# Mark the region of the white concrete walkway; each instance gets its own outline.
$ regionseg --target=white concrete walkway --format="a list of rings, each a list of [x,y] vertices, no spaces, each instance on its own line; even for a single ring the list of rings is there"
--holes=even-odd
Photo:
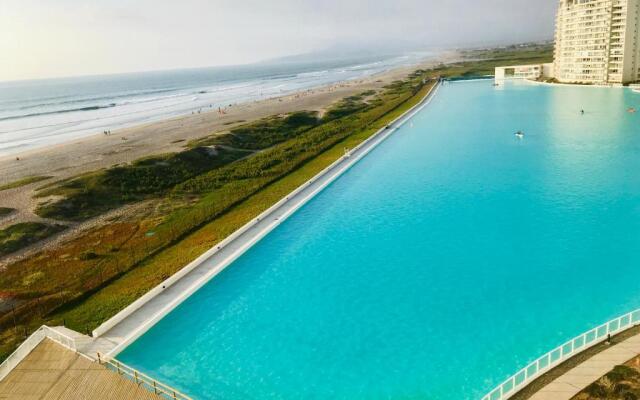
[[[639,355],[640,355],[640,333],[599,353],[560,376],[532,396],[529,400],[569,400],[580,392],[589,385],[597,380],[609,372],[616,366],[622,364]]]

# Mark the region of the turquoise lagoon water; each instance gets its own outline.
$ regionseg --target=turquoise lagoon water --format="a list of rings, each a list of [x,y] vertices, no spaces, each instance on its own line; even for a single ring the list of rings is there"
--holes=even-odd
[[[640,107],[640,95],[621,89],[539,86],[523,83],[494,89],[490,81],[445,84],[429,106],[374,151],[123,352],[118,358],[200,399],[476,399],[531,360],[577,334],[640,305],[640,115],[626,113],[627,106]],[[522,141],[513,136],[518,129],[527,133]]]

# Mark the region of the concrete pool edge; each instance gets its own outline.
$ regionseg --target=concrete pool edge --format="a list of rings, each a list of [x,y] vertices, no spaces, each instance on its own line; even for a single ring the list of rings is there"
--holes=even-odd
[[[142,335],[154,325],[194,293],[295,212],[368,154],[426,106],[436,94],[440,86],[440,81],[436,81],[425,96],[415,105],[396,118],[386,127],[382,128],[336,161],[250,222],[141,297],[92,332],[96,343],[88,351],[101,353],[113,357]]]

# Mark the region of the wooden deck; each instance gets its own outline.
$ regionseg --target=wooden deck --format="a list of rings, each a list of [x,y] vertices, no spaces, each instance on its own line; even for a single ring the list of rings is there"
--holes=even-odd
[[[45,339],[4,379],[0,383],[0,399],[23,400],[75,400],[104,399],[127,400],[161,400],[160,396],[153,393],[97,363],[73,352],[51,340]]]

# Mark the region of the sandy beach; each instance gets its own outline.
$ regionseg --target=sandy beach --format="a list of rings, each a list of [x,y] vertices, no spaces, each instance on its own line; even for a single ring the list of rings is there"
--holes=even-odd
[[[179,151],[191,140],[218,132],[223,132],[242,123],[273,115],[302,110],[316,110],[321,112],[333,103],[347,96],[371,89],[378,89],[395,80],[401,79],[416,69],[428,67],[441,62],[450,62],[459,58],[457,53],[444,53],[436,60],[431,60],[419,65],[405,66],[357,80],[333,84],[264,100],[237,104],[227,108],[223,114],[215,110],[178,117],[115,131],[109,135],[97,134],[82,139],[14,155],[0,157],[0,186],[30,176],[51,176],[51,179],[13,189],[0,191],[0,206],[16,209],[14,213],[0,219],[0,228],[19,222],[42,220],[32,212],[37,203],[32,197],[36,189],[47,183],[112,166],[130,162],[145,156]]]

